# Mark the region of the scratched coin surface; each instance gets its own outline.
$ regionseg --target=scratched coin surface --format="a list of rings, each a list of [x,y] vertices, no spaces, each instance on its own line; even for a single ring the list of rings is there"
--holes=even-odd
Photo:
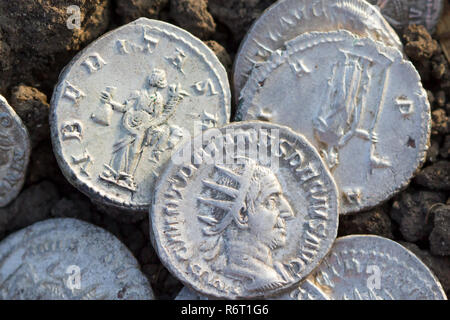
[[[52,219],[36,223],[9,236],[0,242],[0,299],[37,300],[35,299],[54,300],[106,299],[110,300],[129,299],[145,300],[154,298],[152,290],[146,278],[140,270],[138,263],[129,250],[115,237],[110,233],[91,224],[75,219],[65,218],[63,219]]]
[[[276,50],[282,47],[284,43],[306,32],[317,31],[325,32],[344,29],[362,37],[369,37],[402,50],[402,44],[397,34],[376,8],[365,1],[357,0],[280,0],[267,9],[254,23],[241,43],[234,65],[233,76],[233,86],[236,99],[238,99],[241,90],[244,86],[254,66],[263,62]]]
[[[152,240],[161,260],[174,275],[186,285],[203,295],[215,298],[235,299],[258,298],[274,295],[297,285],[317,266],[332,246],[336,236],[338,221],[337,189],[333,179],[316,149],[303,137],[287,127],[257,121],[231,124],[218,129],[210,129],[183,146],[175,153],[157,184],[154,202],[150,211]]]
[[[254,71],[242,92],[242,98],[236,119],[249,120],[258,119],[287,125],[305,136],[319,151],[333,174],[339,189],[341,214],[356,212],[372,207],[389,198],[406,186],[424,160],[430,136],[430,107],[418,73],[410,62],[403,59],[400,51],[365,38],[357,38],[346,30],[326,33],[311,32],[286,43],[286,48],[275,52],[268,61]]]
[[[299,286],[293,290],[283,294],[272,297],[266,298],[269,300],[328,300],[328,297],[316,286],[309,280],[306,280]],[[176,300],[208,300],[208,298],[199,294],[192,290],[187,287],[183,287],[175,299]]]
[[[53,148],[62,171],[68,180],[94,200],[133,211],[148,210],[155,181],[174,148],[182,141],[193,136],[195,131],[225,124],[229,121],[230,107],[230,93],[226,71],[212,51],[198,39],[178,27],[159,21],[141,18],[102,36],[77,55],[61,74],[51,101],[51,124]]]
[[[411,24],[423,25],[431,32],[434,30],[439,20],[443,8],[444,0],[368,0],[368,2],[378,7],[383,15],[390,24],[394,28],[400,32],[402,32],[404,28]]]
[[[24,182],[30,155],[30,139],[26,128],[19,117],[11,107],[3,96],[0,95],[0,207],[5,206],[15,199],[22,187]]]
[[[331,251],[321,264],[308,279],[334,300],[447,300],[446,295],[440,283],[428,268],[411,252],[399,244],[391,240],[377,236],[365,235],[353,235],[337,239]]]

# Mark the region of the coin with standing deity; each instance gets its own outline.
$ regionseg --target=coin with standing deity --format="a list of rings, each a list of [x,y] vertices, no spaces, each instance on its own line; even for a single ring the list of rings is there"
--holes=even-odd
[[[144,211],[150,206],[155,181],[176,146],[199,131],[212,127],[224,125],[230,120],[230,93],[226,71],[212,51],[201,41],[182,29],[164,22],[141,18],[102,36],[77,55],[61,74],[51,101],[51,113],[50,117],[53,147],[60,167],[66,178],[80,190],[96,201],[131,211]]]

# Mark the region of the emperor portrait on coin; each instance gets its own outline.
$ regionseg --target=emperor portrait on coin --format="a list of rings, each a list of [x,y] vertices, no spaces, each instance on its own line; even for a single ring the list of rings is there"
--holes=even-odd
[[[317,266],[328,251],[336,236],[338,220],[338,204],[336,186],[328,170],[315,149],[300,135],[286,127],[260,122],[244,122],[225,126],[219,129],[210,129],[178,149],[158,183],[154,202],[150,211],[152,240],[162,262],[183,282],[203,295],[219,298],[243,298],[266,297],[297,285]]]
[[[58,162],[65,176],[77,187],[93,199],[102,203],[136,211],[142,211],[148,208],[154,183],[165,163],[176,146],[195,132],[228,123],[230,114],[230,94],[226,72],[212,51],[198,39],[175,26],[159,21],[142,18],[112,31],[98,39],[77,55],[61,74],[51,102],[51,124],[53,145]]]

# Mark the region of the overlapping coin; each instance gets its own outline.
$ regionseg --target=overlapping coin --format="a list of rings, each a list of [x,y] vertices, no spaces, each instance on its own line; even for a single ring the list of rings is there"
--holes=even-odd
[[[397,34],[390,26],[380,13],[378,9],[364,1],[358,0],[280,0],[267,9],[254,23],[241,43],[234,66],[233,77],[233,83],[234,93],[237,100],[254,66],[266,61],[274,51],[283,47],[286,42],[304,33],[315,31],[326,32],[340,30],[346,30],[362,37],[368,37],[382,42],[386,45],[395,47],[402,50],[402,44]]]
[[[424,25],[431,33],[435,28],[439,20],[443,7],[443,0],[368,0],[368,2],[378,7],[385,18],[398,32],[402,32],[404,28],[411,24]]]
[[[0,95],[0,207],[6,206],[9,203],[17,196],[23,186],[30,155],[30,139],[26,128],[19,117],[11,107],[3,96]]]
[[[418,73],[409,61],[404,60],[400,51],[367,38],[358,38],[345,30],[323,33],[313,32],[302,35],[286,43],[285,49],[276,51],[267,62],[254,70],[242,92],[237,118],[244,120],[258,119],[287,125],[305,136],[320,152],[334,176],[340,192],[341,214],[357,212],[374,206],[387,199],[406,186],[424,160],[430,136],[430,107]]]
[[[77,300],[86,299],[106,299],[110,300],[125,299],[153,299],[153,293],[147,280],[140,270],[136,260],[128,249],[116,238],[108,232],[91,224],[74,219],[53,219],[36,223],[9,236],[0,242],[0,299],[11,299]]]
[[[315,148],[302,136],[287,127],[258,121],[236,123],[217,129],[211,129],[198,136],[175,152],[157,185],[154,201],[150,212],[152,241],[164,265],[181,281],[201,294],[209,297],[235,299],[242,298],[268,297],[298,285],[320,262],[329,250],[336,237],[338,221],[338,204],[336,184]]]
[[[337,239],[330,253],[323,261],[318,269],[308,278],[326,294],[332,299],[345,300],[447,300],[444,291],[438,280],[426,266],[412,253],[398,243],[382,237],[365,235],[353,235]]]
[[[110,205],[137,211],[148,210],[155,181],[175,147],[195,131],[225,124],[229,121],[230,109],[230,93],[226,71],[212,51],[198,39],[178,27],[159,21],[141,18],[102,36],[77,55],[61,74],[51,101],[51,126],[53,147],[61,170],[69,181],[94,200]]]
[[[328,297],[316,286],[309,280],[306,280],[299,286],[293,290],[283,294],[268,298],[268,300],[328,300]],[[208,298],[200,295],[195,292],[187,287],[183,287],[175,299],[176,300],[208,300]]]

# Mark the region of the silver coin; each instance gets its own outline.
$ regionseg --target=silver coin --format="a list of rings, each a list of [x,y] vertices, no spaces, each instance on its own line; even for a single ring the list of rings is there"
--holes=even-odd
[[[153,293],[147,279],[142,273],[136,260],[128,249],[116,238],[108,232],[91,224],[74,219],[65,218],[63,219],[52,219],[36,223],[9,236],[0,242],[0,299],[30,299],[58,300],[103,299],[113,300],[122,299],[154,299]]]
[[[233,70],[233,86],[236,100],[238,99],[241,90],[244,86],[254,66],[263,62],[276,50],[282,47],[285,42],[307,32],[316,31],[326,32],[344,29],[362,37],[369,37],[402,50],[402,44],[398,36],[376,8],[364,1],[358,0],[280,0],[267,9],[254,23],[241,43],[235,62]]]
[[[212,297],[229,299],[261,297],[275,295],[299,284],[320,262],[335,240],[338,222],[338,205],[336,184],[316,150],[305,138],[286,127],[257,121],[231,124],[219,129],[210,129],[182,147],[175,153],[158,183],[150,215],[152,240],[161,260],[178,279],[201,294]]]
[[[301,285],[287,293],[283,294],[273,297],[269,297],[268,300],[328,300],[328,297],[316,286],[310,281],[306,279]],[[208,300],[208,298],[199,294],[192,290],[187,287],[183,287],[175,299],[176,300]]]
[[[396,242],[381,237],[368,235],[353,235],[337,239],[331,251],[321,264],[308,279],[321,289],[333,300],[447,300],[446,296],[440,283],[432,273],[414,254]]]
[[[403,59],[400,51],[365,38],[358,38],[346,31],[323,33],[310,32],[286,43],[286,49],[276,51],[266,63],[255,69],[242,92],[242,99],[236,119],[248,120],[259,119],[287,125],[302,134],[317,147],[333,174],[340,191],[341,214],[368,209],[386,200],[406,186],[425,159],[430,135],[430,107],[418,73],[410,62]]]
[[[10,203],[18,194],[23,186],[30,155],[30,139],[26,128],[17,114],[11,107],[3,96],[0,95],[0,207],[3,207]]]
[[[394,28],[400,32],[406,27],[411,24],[424,25],[431,33],[435,28],[438,22],[443,9],[443,0],[368,0],[368,2],[378,7],[385,18]]]
[[[223,125],[229,121],[230,109],[230,93],[226,71],[212,51],[198,39],[178,27],[159,21],[141,18],[102,36],[77,55],[61,74],[51,101],[51,113],[50,117],[53,147],[61,170],[69,181],[94,200],[132,211],[148,210],[155,181],[174,148],[196,130]]]

